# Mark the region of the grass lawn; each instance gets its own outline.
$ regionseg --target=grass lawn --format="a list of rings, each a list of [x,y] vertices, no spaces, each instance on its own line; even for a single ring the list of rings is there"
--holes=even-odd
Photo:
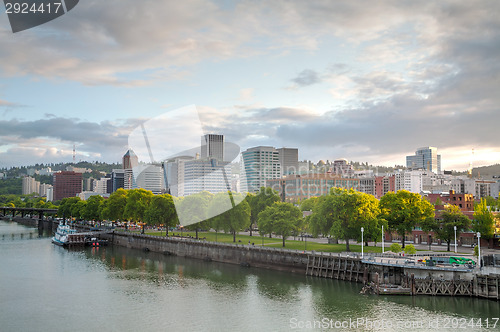
[[[345,251],[345,244],[328,244],[309,241],[301,241],[295,240],[295,242],[292,237],[285,241],[285,248],[295,250],[304,250],[306,246],[308,251],[334,252],[336,253]],[[263,242],[266,247],[282,248],[282,238],[276,238],[262,237],[258,235],[251,236],[247,235],[240,235],[236,234],[236,243],[243,244],[253,243],[257,246],[261,246]],[[217,242],[233,243],[233,238],[232,234],[220,233],[216,234],[215,232],[199,232],[198,235],[200,239],[204,238],[208,241],[215,242],[217,236]],[[381,247],[365,246],[364,248],[364,252],[369,253],[381,253]],[[350,244],[350,248],[351,252],[361,252],[361,245],[357,244]],[[146,235],[165,236],[165,232],[153,231],[146,231]],[[195,239],[195,232],[185,231],[181,233],[184,236],[190,236]],[[181,232],[177,231],[169,232],[169,236],[175,235],[180,236]]]

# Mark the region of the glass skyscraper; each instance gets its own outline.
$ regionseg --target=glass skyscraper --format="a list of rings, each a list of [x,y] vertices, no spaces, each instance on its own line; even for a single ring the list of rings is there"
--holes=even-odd
[[[406,156],[406,164],[407,168],[414,169],[420,169],[430,171],[437,174],[441,172],[441,155],[437,154],[437,147],[424,147],[417,149],[414,156]]]

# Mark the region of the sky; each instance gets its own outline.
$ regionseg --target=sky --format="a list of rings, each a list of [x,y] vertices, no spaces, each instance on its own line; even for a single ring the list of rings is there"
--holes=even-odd
[[[442,169],[466,170],[472,159],[474,166],[500,163],[500,143],[498,131],[500,120],[500,1],[494,1],[228,1],[182,1],[82,0],[73,10],[55,20],[25,31],[13,33],[3,7],[0,13],[0,168],[41,163],[71,162],[75,145],[77,160],[118,162],[131,144],[128,136],[143,125],[187,107],[196,107],[203,133],[220,133],[243,150],[258,145],[299,148],[299,160],[331,160],[342,158],[378,165],[405,165],[406,156],[425,146],[436,146],[442,156]],[[167,125],[162,126],[162,141],[173,143],[183,139],[183,129]]]

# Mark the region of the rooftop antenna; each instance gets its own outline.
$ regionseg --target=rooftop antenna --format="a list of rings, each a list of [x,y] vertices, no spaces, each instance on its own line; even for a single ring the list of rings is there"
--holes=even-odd
[[[75,143],[73,146],[73,164],[75,164],[76,154]]]

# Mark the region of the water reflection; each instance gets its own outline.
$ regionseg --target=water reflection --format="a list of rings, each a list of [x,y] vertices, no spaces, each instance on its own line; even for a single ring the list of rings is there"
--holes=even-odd
[[[0,295],[0,318],[3,330],[14,331],[39,329],[56,331],[91,330],[136,331],[179,330],[207,331],[288,331],[291,320],[304,321],[327,319],[338,320],[359,319],[426,322],[437,319],[442,320],[450,317],[489,318],[498,316],[499,308],[498,302],[475,298],[384,296],[359,295],[361,284],[305,276],[263,269],[246,268],[235,265],[178,257],[111,246],[69,250],[52,245],[47,237],[33,242],[26,236],[31,230],[21,225],[0,222],[0,239],[4,234],[8,238],[14,233],[24,233],[23,239],[10,242],[0,240]],[[406,328],[407,331],[420,331],[433,329]],[[30,320],[23,319],[23,312],[30,312]],[[56,317],[65,317],[63,326]]]

